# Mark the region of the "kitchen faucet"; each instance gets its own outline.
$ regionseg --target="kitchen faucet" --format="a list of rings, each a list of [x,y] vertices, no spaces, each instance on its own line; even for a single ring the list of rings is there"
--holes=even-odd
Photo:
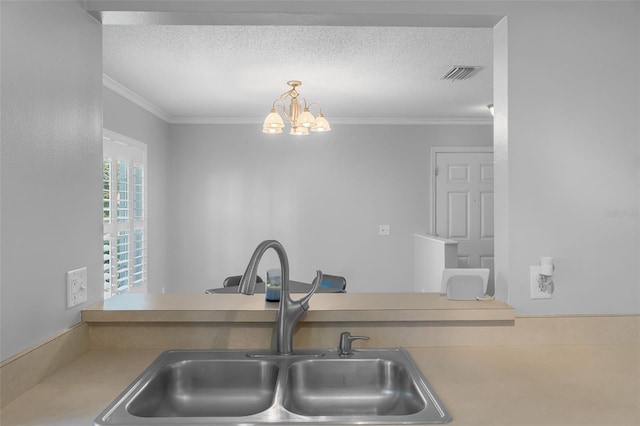
[[[294,301],[289,297],[289,267],[287,254],[282,244],[275,240],[266,240],[259,244],[255,250],[243,275],[240,282],[238,292],[243,294],[250,295],[254,294],[256,281],[257,269],[260,261],[267,249],[273,248],[279,257],[281,268],[281,292],[278,312],[276,324],[276,345],[278,354],[287,355],[293,353],[293,335],[295,326],[302,315],[309,307],[308,303],[322,281],[322,272],[318,270],[316,278],[310,292],[303,296],[300,300]]]

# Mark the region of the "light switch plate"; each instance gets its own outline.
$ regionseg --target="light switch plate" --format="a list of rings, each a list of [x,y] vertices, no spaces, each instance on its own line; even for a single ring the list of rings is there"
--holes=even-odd
[[[67,272],[67,308],[71,308],[87,301],[87,267],[78,269]]]

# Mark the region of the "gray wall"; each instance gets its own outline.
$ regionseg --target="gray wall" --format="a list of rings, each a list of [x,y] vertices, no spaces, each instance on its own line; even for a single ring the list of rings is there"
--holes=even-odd
[[[2,2],[1,6],[1,97],[2,114],[1,177],[1,315],[1,358],[5,359],[27,347],[43,340],[79,321],[81,306],[66,310],[66,271],[88,266],[88,306],[102,299],[101,194],[102,121],[101,88],[101,27],[75,2]]]
[[[388,126],[334,125],[330,133],[297,138],[286,135],[263,135],[259,125],[170,125],[170,216],[170,292],[201,292],[206,288],[219,287],[225,277],[242,273],[254,248],[264,239],[275,238],[282,242],[289,253],[292,279],[310,282],[318,268],[326,273],[346,276],[350,292],[413,292],[413,234],[429,232],[430,146],[490,146],[492,142],[492,126]],[[378,235],[379,224],[391,224],[391,236]],[[261,274],[269,267],[278,266],[273,256],[261,264]]]
[[[168,157],[168,124],[162,120],[107,88],[103,89],[104,128],[146,144],[147,148],[148,208],[148,290],[153,293],[160,293],[167,285],[168,267],[171,263],[167,261],[167,234],[169,227],[167,220],[168,215],[167,211],[170,198],[167,192],[168,179],[167,175]]]
[[[496,245],[509,253],[508,269],[502,270],[508,283],[508,302],[516,307],[519,315],[640,313],[640,286],[638,234],[640,230],[638,171],[639,166],[640,124],[638,120],[640,73],[639,39],[640,23],[640,2],[516,2],[496,8],[508,15],[508,99],[508,111],[504,107],[504,95],[497,84],[495,131],[505,130],[508,112],[508,158],[496,158],[497,165],[508,161],[508,187],[502,195],[506,202],[495,207],[507,210],[508,235],[497,235]],[[551,300],[529,300],[529,266],[537,264],[540,256],[556,257],[555,292]],[[613,77],[612,70],[622,66],[628,71]],[[612,211],[627,212],[617,216],[608,215]]]

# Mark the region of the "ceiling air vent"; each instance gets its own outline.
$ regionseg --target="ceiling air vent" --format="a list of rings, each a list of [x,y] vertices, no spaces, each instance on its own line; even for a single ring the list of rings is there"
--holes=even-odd
[[[474,72],[480,68],[476,66],[455,66],[449,70],[442,78],[444,80],[452,80],[450,81],[463,80],[469,78]]]

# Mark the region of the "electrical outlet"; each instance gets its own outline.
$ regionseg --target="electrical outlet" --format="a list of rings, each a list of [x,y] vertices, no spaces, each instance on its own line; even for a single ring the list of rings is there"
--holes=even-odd
[[[379,225],[379,235],[390,235],[390,225]]]
[[[550,299],[553,293],[545,291],[541,288],[539,280],[540,270],[540,266],[536,265],[537,266],[530,266],[530,295],[531,299]]]
[[[67,272],[67,308],[73,307],[87,301],[87,267],[78,269]]]

